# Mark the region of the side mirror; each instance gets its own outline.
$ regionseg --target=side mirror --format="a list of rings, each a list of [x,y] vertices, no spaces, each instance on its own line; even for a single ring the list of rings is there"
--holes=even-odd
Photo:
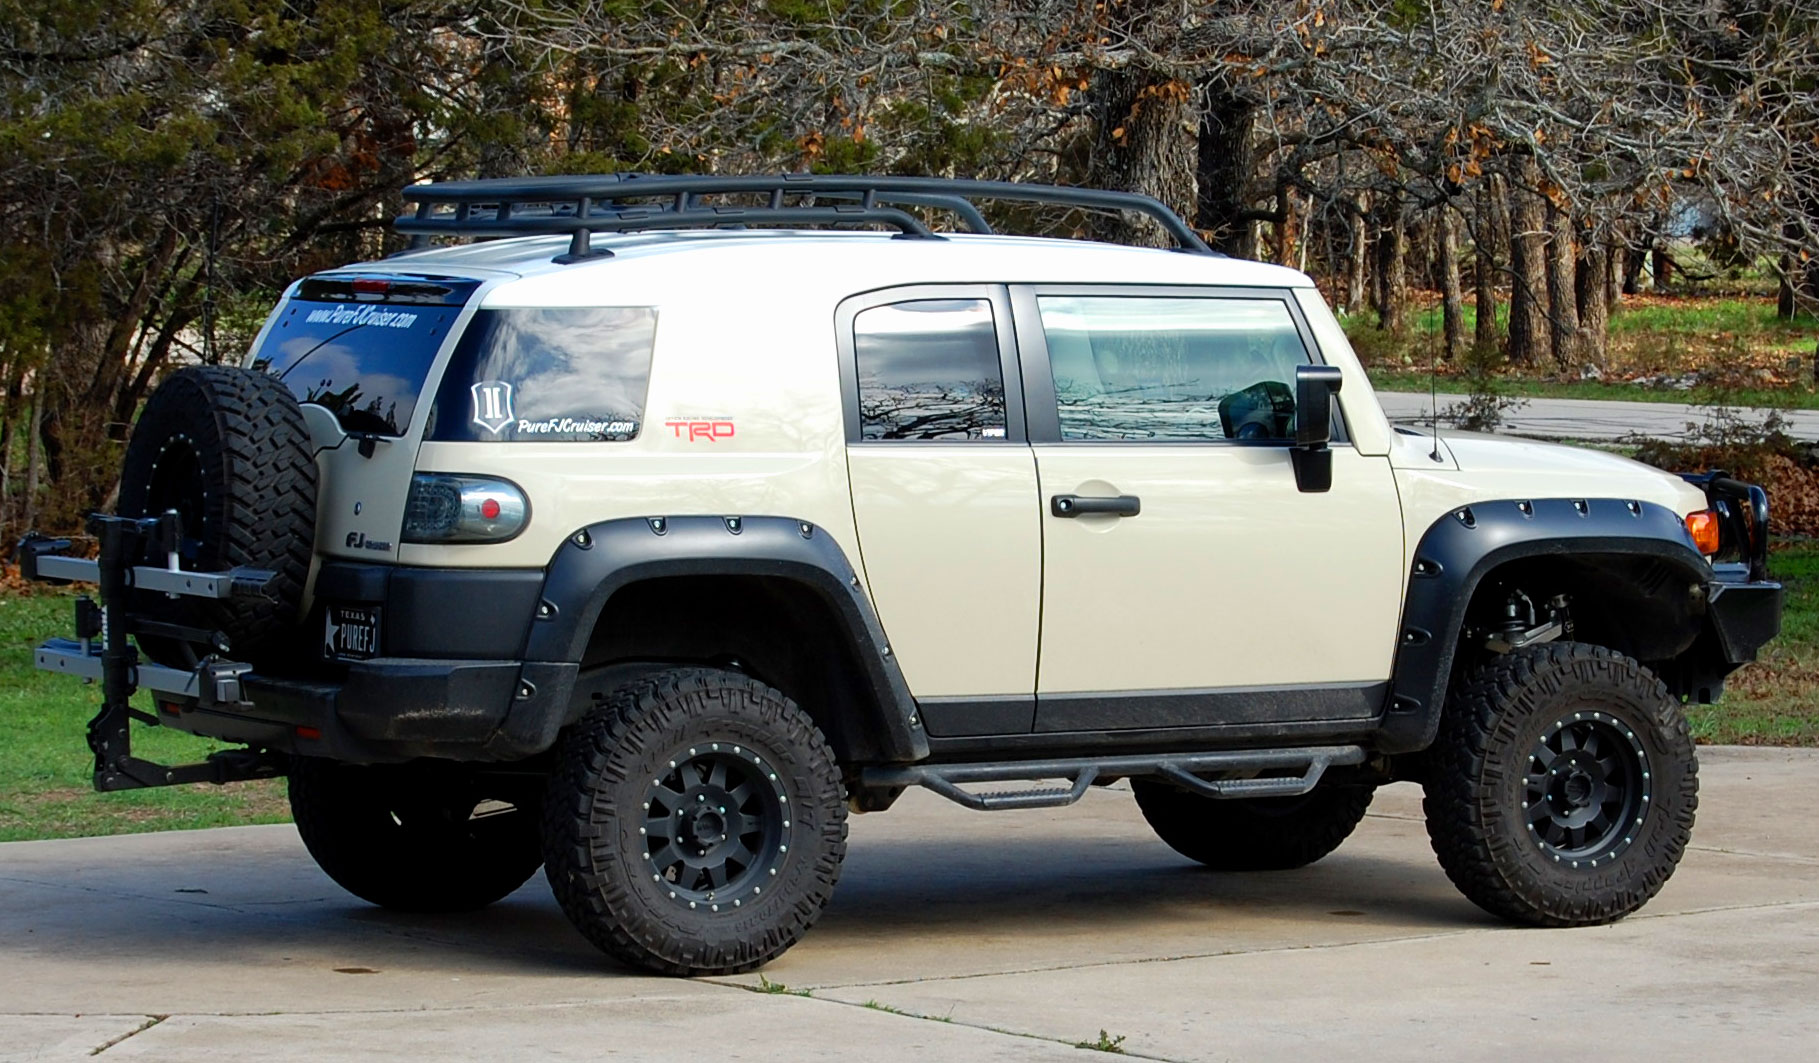
[[[1325,365],[1301,365],[1296,367],[1296,433],[1291,455],[1299,490],[1303,492],[1325,492],[1331,488],[1332,456],[1328,445],[1331,438],[1331,399],[1342,387],[1342,372],[1338,367]]]

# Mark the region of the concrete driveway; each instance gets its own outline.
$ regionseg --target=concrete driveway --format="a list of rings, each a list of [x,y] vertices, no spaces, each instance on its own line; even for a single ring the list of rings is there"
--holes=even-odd
[[[1067,811],[979,814],[913,792],[891,813],[854,819],[850,857],[835,905],[802,944],[759,976],[689,982],[634,976],[598,956],[565,925],[540,877],[493,910],[460,919],[394,916],[351,900],[317,871],[288,826],[0,845],[0,1059],[310,1060],[391,1058],[480,1059],[823,1060],[1090,1059],[1074,1044],[1118,1037],[1130,1056],[1199,1060],[1354,1059],[1813,1060],[1819,1044],[1819,751],[1719,749],[1703,751],[1703,795],[1694,847],[1667,889],[1639,915],[1611,927],[1569,931],[1512,930],[1492,922],[1454,892],[1429,854],[1414,786],[1385,788],[1357,836],[1321,864],[1289,874],[1219,875],[1190,866],[1152,838],[1125,791],[1098,791]]]

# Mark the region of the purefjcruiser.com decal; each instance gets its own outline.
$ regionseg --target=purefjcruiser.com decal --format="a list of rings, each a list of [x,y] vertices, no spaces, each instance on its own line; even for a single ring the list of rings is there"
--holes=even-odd
[[[601,419],[585,417],[551,417],[535,420],[519,418],[515,430],[518,435],[585,434],[603,438],[630,438],[637,434],[639,424],[636,420],[620,419]]]
[[[512,405],[513,385],[503,381],[489,380],[475,383],[471,387],[473,402],[472,421],[497,436],[504,427],[514,420]]]

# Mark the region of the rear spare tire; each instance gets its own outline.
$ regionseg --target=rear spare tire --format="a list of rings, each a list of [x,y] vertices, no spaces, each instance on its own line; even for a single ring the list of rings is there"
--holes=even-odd
[[[278,637],[295,625],[314,544],[316,470],[300,405],[282,381],[263,373],[233,367],[195,366],[174,372],[149,398],[127,446],[117,512],[128,517],[154,516],[173,508],[181,514],[184,533],[179,559],[184,570],[220,571],[242,566],[275,572],[263,596],[214,601],[135,592],[132,608],[141,616],[226,633],[231,656],[247,661],[269,653]],[[175,639],[141,636],[139,645],[152,659],[175,666],[190,666],[195,649]],[[166,558],[147,558],[146,563],[163,565]]]

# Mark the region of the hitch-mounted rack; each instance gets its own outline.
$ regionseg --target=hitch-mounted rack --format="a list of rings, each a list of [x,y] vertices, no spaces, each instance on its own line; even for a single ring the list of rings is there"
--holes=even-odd
[[[75,603],[75,639],[50,638],[35,651],[35,667],[101,684],[103,705],[88,725],[88,743],[95,756],[94,783],[97,790],[109,791],[198,782],[220,783],[281,775],[285,766],[277,754],[252,749],[220,751],[200,763],[166,766],[132,755],[131,722],[159,726],[158,716],[131,708],[130,699],[140,687],[217,711],[247,707],[241,682],[252,666],[226,658],[230,645],[225,634],[134,614],[127,608],[132,589],[178,597],[221,599],[263,595],[274,573],[246,568],[213,574],[180,569],[181,520],[175,510],[148,519],[91,514],[86,525],[100,546],[97,559],[70,558],[71,540],[30,534],[19,544],[17,555],[23,577],[53,584],[96,583],[100,601],[82,595]],[[141,634],[173,639],[211,649],[190,670],[141,661],[131,636]],[[164,567],[142,563],[152,556],[166,559]]]

